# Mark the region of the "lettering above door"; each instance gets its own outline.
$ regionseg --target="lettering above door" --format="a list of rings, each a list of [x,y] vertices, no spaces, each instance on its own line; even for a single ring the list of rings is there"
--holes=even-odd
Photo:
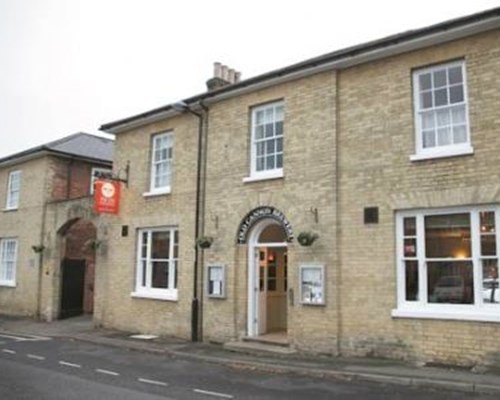
[[[285,233],[287,242],[291,242],[294,239],[292,227],[290,223],[282,212],[273,207],[267,206],[262,206],[253,210],[245,216],[240,225],[238,232],[237,240],[238,244],[243,244],[247,242],[248,234],[256,223],[264,219],[269,218],[279,222]]]

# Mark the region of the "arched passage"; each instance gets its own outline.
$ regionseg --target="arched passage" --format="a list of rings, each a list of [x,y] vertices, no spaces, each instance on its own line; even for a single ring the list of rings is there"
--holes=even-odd
[[[58,231],[61,245],[60,265],[61,271],[61,291],[60,310],[59,314],[60,318],[66,318],[86,313],[92,313],[94,305],[95,252],[97,245],[96,236],[96,228],[91,221],[79,218],[75,218],[66,222]]]
[[[268,216],[260,219],[251,226],[247,237],[248,249],[248,336],[255,336],[273,333],[287,333],[287,291],[288,287],[287,246],[291,236],[291,228],[287,221],[286,227],[279,219]]]

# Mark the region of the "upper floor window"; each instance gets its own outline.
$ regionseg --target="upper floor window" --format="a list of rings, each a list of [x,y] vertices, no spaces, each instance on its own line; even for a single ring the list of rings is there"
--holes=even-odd
[[[0,239],[0,285],[5,286],[15,286],[16,265],[17,259],[17,247],[18,243],[16,238],[6,238],[4,239]]]
[[[283,134],[284,106],[282,102],[278,102],[254,108],[252,111],[252,132],[251,155],[251,178],[255,178],[259,179],[274,178],[283,176]]]
[[[13,209],[17,209],[19,205],[20,192],[21,180],[21,171],[12,171],[9,175],[7,192],[6,209],[10,210]]]
[[[139,297],[146,297],[170,300],[177,300],[177,269],[179,253],[179,245],[178,230],[175,228],[154,228],[152,229],[141,229],[138,234],[138,251],[136,285],[136,290],[133,295]]]
[[[169,131],[168,133],[164,133],[153,136],[151,164],[151,172],[150,193],[170,193],[171,183],[173,149],[173,135]]]
[[[411,158],[416,159],[451,156],[463,154],[469,154],[473,152],[470,142],[470,138],[468,118],[467,91],[464,61],[459,61],[414,71],[413,77],[416,135],[416,155]]]
[[[500,209],[497,205],[483,207],[469,207],[438,210],[417,210],[398,213],[397,218],[398,305],[398,309],[392,313],[396,316],[451,319],[500,321],[500,299],[498,250],[500,246],[500,235],[497,234],[500,221]]]

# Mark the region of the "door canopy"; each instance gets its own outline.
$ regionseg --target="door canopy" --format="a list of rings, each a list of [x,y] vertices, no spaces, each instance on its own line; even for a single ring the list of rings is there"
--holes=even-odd
[[[267,206],[263,206],[256,208],[246,215],[239,227],[237,238],[238,244],[247,244],[248,234],[257,223],[265,219],[271,219],[277,222],[282,228],[286,236],[286,241],[290,242],[294,239],[292,227],[290,223],[282,212],[273,207]]]

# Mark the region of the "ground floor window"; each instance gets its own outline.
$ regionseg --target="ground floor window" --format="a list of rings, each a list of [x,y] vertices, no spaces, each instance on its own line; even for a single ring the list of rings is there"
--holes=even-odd
[[[136,283],[136,289],[133,295],[145,297],[176,300],[177,298],[178,255],[178,247],[179,243],[178,232],[177,228],[154,228],[152,229],[140,229],[138,232],[138,253]]]
[[[13,238],[5,238],[0,240],[0,285],[5,286],[15,286],[16,265],[17,261],[17,251],[18,243],[17,239]]]
[[[499,235],[495,232],[500,223],[500,206],[489,206],[401,212],[396,215],[397,229],[398,297],[398,308],[396,315],[410,312],[422,313],[423,317],[447,317],[455,319],[477,319],[481,320],[500,319],[500,294],[498,276],[498,261]]]

